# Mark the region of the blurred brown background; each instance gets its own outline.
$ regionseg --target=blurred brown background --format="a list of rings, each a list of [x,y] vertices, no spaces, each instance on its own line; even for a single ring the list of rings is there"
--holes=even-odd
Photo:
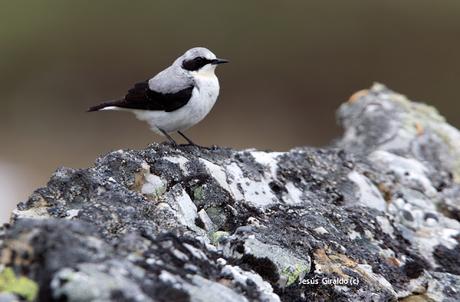
[[[26,199],[34,188],[44,185],[57,166],[86,167],[99,155],[118,148],[141,148],[154,141],[163,140],[129,114],[118,112],[84,113],[87,106],[123,95],[133,82],[151,77],[169,64],[187,49],[194,46],[207,46],[221,57],[230,59],[232,63],[218,68],[222,94],[213,111],[203,122],[187,132],[197,142],[204,145],[216,144],[238,148],[253,147],[267,149],[285,150],[298,145],[324,145],[340,133],[334,118],[335,109],[354,92],[378,81],[415,99],[435,105],[453,125],[460,126],[458,91],[460,75],[460,1],[225,1],[77,1],[12,1],[0,0],[0,221],[5,221],[15,203]]]

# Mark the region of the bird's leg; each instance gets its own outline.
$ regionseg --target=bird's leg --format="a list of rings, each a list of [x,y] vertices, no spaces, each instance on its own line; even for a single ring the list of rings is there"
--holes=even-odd
[[[189,145],[195,146],[199,146],[196,144],[190,139],[186,136],[180,131],[177,131],[178,133],[179,134],[187,141]]]
[[[159,129],[163,134],[169,141],[173,146],[177,146],[177,144],[175,140],[165,131],[164,130],[159,128]]]

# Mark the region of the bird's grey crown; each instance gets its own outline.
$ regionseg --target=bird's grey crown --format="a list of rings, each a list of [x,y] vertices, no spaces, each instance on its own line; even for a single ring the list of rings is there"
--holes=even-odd
[[[192,75],[186,70],[182,69],[182,61],[192,59],[198,57],[203,57],[207,59],[216,59],[216,55],[206,48],[202,47],[196,47],[188,50],[181,56],[175,60],[173,64],[169,67],[157,74],[156,76],[149,80],[149,89],[162,93],[174,93],[179,91],[190,87],[194,85],[194,81]]]
[[[209,50],[209,49],[202,47],[196,47],[188,50],[180,57],[173,63],[175,64],[182,65],[183,60],[184,61],[191,60],[195,58],[200,57],[211,60],[216,59],[216,55]]]

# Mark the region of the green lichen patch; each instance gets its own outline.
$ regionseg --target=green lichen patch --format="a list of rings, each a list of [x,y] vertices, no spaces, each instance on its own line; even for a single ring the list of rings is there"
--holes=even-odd
[[[204,196],[203,188],[202,186],[198,186],[193,189],[193,194],[194,200],[202,200]]]
[[[298,264],[293,268],[286,268],[282,270],[281,275],[285,277],[287,281],[286,282],[286,286],[289,286],[293,284],[298,280],[300,280],[308,273],[309,269],[309,268],[303,265],[299,264]]]
[[[38,285],[34,281],[27,278],[23,276],[17,277],[14,272],[11,268],[5,268],[0,274],[0,292],[6,292],[15,294],[29,301],[34,301],[37,296],[38,292]]]
[[[229,235],[229,233],[225,231],[215,231],[217,232],[213,232],[210,236],[211,243],[214,245],[217,245],[220,239],[221,238]]]

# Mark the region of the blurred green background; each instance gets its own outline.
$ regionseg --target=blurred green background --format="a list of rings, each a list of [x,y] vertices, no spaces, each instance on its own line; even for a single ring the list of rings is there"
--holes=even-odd
[[[353,92],[368,87],[376,80],[415,99],[434,104],[454,126],[460,126],[458,94],[460,71],[460,1],[225,1],[12,1],[0,0],[0,221],[5,221],[15,203],[26,199],[32,190],[44,184],[57,166],[87,167],[98,155],[121,148],[141,148],[154,141],[162,140],[130,114],[119,112],[84,113],[86,108],[101,101],[122,96],[133,83],[153,76],[190,47],[205,45],[221,57],[230,59],[231,63],[218,68],[221,90],[220,98],[212,112],[203,122],[187,132],[198,144],[285,150],[298,145],[324,145],[341,133],[335,123],[334,112]]]

